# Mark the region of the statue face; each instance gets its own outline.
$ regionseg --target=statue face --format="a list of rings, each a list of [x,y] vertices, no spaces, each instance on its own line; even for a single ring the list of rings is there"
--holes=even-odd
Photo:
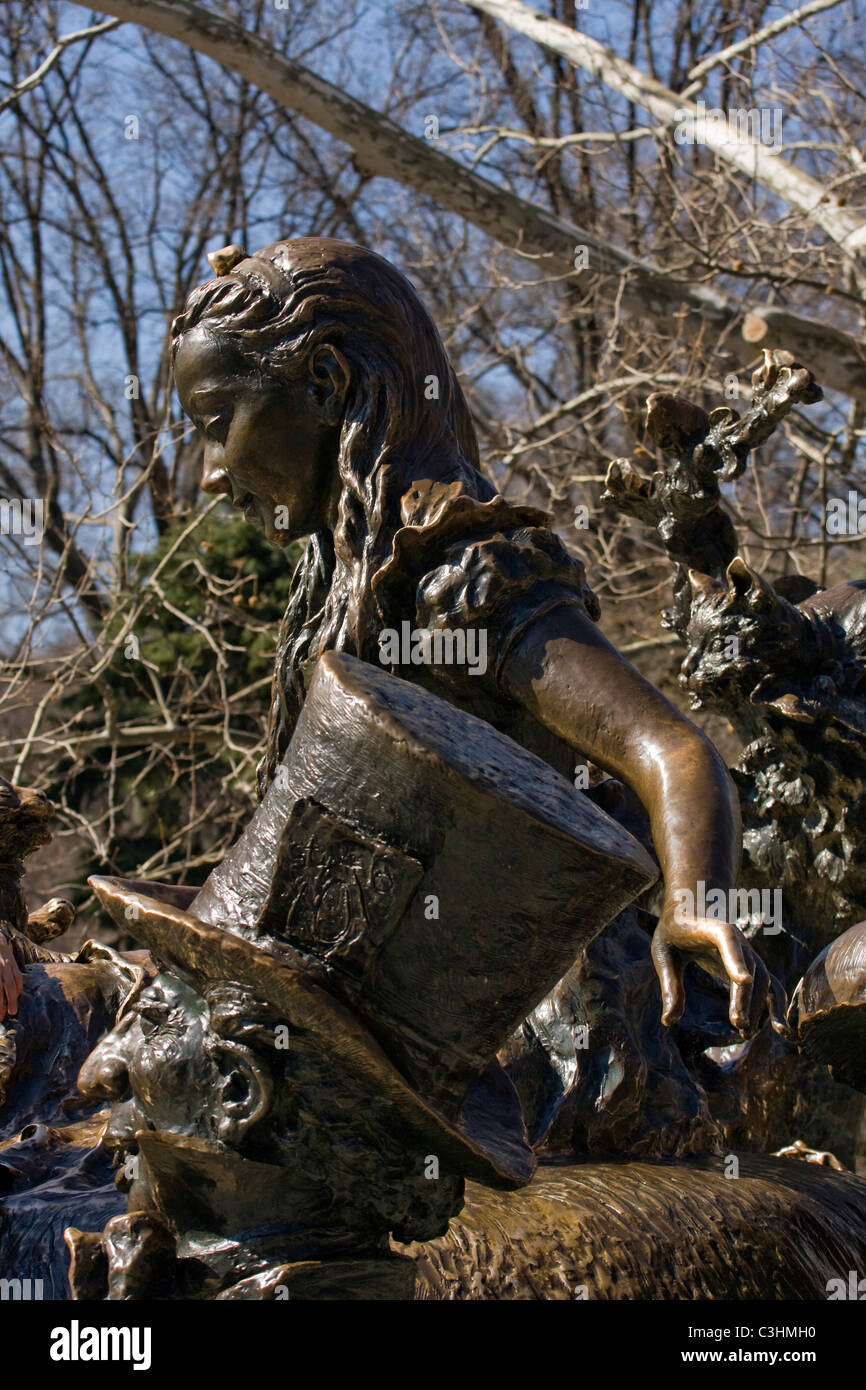
[[[134,1147],[134,1134],[143,1129],[152,1129],[235,1144],[261,1103],[260,1087],[243,1049],[217,1037],[210,1027],[207,1005],[200,995],[173,976],[162,972],[89,1056],[79,1076],[79,1089],[86,1095],[122,1102],[114,1105],[106,1134],[107,1142],[127,1150]]]
[[[206,492],[226,494],[247,519],[260,525],[271,542],[281,546],[335,524],[338,494],[337,459],[342,400],[327,374],[308,383],[290,383],[257,372],[232,344],[220,341],[199,326],[183,336],[176,356],[175,377],[181,404],[205,439],[202,487]]]

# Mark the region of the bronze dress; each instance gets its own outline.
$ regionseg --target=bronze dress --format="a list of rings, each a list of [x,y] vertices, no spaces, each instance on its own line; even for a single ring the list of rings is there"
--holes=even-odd
[[[599,615],[599,603],[587,584],[584,566],[549,528],[547,514],[533,507],[513,504],[494,492],[486,501],[467,492],[465,478],[451,483],[420,481],[405,493],[401,505],[402,526],[395,533],[390,557],[373,577],[372,586],[384,628],[398,629],[407,620],[414,629],[485,630],[487,643],[487,667],[483,675],[470,675],[465,665],[395,665],[394,674],[422,685],[466,711],[483,718],[572,780],[576,755],[568,744],[550,732],[501,689],[500,676],[507,653],[532,623],[560,604],[577,605],[595,621]],[[369,632],[361,658],[379,664],[379,631]],[[305,677],[309,679],[321,649],[305,665]]]
[[[532,1013],[501,1056],[521,1096],[530,1139],[554,1152],[626,1152],[656,1155],[706,1151],[719,1145],[704,1093],[678,1046],[684,1030],[662,1028],[660,994],[648,947],[655,918],[638,904],[616,917],[581,955],[573,968]],[[396,676],[417,683],[496,727],[573,782],[576,763],[587,761],[502,689],[501,672],[509,652],[531,624],[560,604],[576,605],[595,622],[600,610],[581,563],[549,527],[549,517],[535,507],[513,504],[491,490],[484,500],[472,493],[488,489],[483,479],[460,474],[453,482],[421,480],[401,498],[402,527],[395,532],[390,555],[371,581],[383,627],[399,630],[406,620],[417,629],[486,630],[487,664],[484,674],[472,675],[464,664],[393,666]],[[648,818],[636,797],[624,784],[593,769],[586,793],[653,852]],[[379,632],[370,632],[361,657],[377,664]],[[319,651],[303,665],[306,680],[315,666]]]

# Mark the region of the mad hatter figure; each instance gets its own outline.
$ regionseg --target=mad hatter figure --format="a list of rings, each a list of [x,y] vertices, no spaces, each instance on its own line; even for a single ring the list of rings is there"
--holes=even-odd
[[[86,1099],[115,1101],[106,1134],[132,1179],[128,1214],[109,1225],[102,1239],[72,1231],[76,1297],[259,1297],[314,1270],[315,1296],[338,1296],[350,1274],[354,1297],[412,1296],[412,1275],[388,1255],[388,1237],[424,1240],[443,1232],[462,1206],[464,1177],[501,1189],[528,1183],[535,1167],[516,1092],[494,1056],[513,1029],[558,980],[586,941],[656,876],[655,864],[629,834],[539,759],[476,718],[370,664],[331,651],[320,660],[285,759],[243,835],[186,910],[156,896],[160,887],[99,878],[90,880],[104,906],[149,947],[163,971],[126,1002],[117,1024],[87,1060],[79,1080]]]

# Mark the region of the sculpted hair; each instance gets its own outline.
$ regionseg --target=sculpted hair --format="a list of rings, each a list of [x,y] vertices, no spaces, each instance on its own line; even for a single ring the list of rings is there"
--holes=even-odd
[[[291,383],[311,379],[310,358],[320,344],[338,348],[352,369],[336,460],[340,484],[338,519],[333,536],[326,530],[310,537],[293,578],[288,607],[279,632],[266,755],[259,769],[259,790],[263,794],[287,746],[303,700],[302,665],[331,648],[376,661],[378,633],[386,623],[376,600],[373,579],[391,554],[393,536],[401,524],[400,500],[415,477],[460,479],[467,493],[485,500],[495,492],[478,471],[478,446],[468,407],[437,330],[410,283],[383,258],[354,244],[317,237],[277,242],[195,290],[172,328],[173,357],[184,334],[197,326],[235,348],[259,372]],[[438,396],[429,400],[424,387],[434,377]]]

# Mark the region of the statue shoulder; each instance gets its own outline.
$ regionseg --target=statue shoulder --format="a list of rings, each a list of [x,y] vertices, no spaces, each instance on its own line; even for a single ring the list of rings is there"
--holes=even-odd
[[[597,600],[588,586],[583,562],[569,552],[550,524],[550,517],[538,508],[510,502],[498,494],[483,500],[467,494],[458,483],[428,494],[423,499],[415,493],[404,501],[403,516],[412,518],[395,536],[391,558],[377,577],[376,591],[380,609],[394,625],[407,620],[416,629],[430,632],[483,630],[489,657],[488,668],[495,677],[505,652],[529,623],[557,604],[567,601],[579,604],[594,621],[600,615]]]

